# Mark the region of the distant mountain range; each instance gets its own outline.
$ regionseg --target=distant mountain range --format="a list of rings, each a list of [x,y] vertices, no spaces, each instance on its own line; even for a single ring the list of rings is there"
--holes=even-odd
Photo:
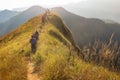
[[[4,22],[8,20],[14,16],[15,16],[20,13],[16,11],[4,10],[2,11],[0,11],[0,23]]]
[[[74,14],[67,11],[64,8],[58,7],[51,9],[56,12],[61,16],[65,23],[69,28],[72,31],[75,42],[81,46],[82,45],[89,44],[91,41],[91,43],[98,39],[102,41],[109,41],[110,37],[112,34],[113,32],[114,34],[114,39],[115,41],[119,41],[120,44],[120,24],[115,23],[111,24],[113,23],[106,23],[103,21],[98,19],[90,18],[85,18]]]
[[[55,7],[57,8],[53,8],[50,10],[57,12],[62,18],[64,22],[72,32],[73,33],[73,37],[76,43],[80,46],[87,44],[92,43],[97,39],[102,41],[106,41],[108,42],[111,35],[114,33],[113,41],[114,39],[114,41],[118,41],[120,45],[120,24],[116,23],[113,23],[109,21],[108,23],[106,20],[106,22],[99,19],[92,18],[88,18],[82,17],[78,15],[74,14],[70,12],[69,12],[63,8],[59,7]],[[38,6],[34,6],[24,11],[13,17],[9,20],[5,22],[0,24],[0,36],[2,36],[2,35],[7,33],[23,24],[30,19],[44,12],[47,9]]]
[[[34,6],[30,8],[17,15],[13,17],[7,21],[3,23],[0,24],[0,35],[6,34],[7,33],[21,25],[30,19],[44,12],[46,10],[43,8],[38,6]]]
[[[83,16],[88,18],[92,18],[107,19],[112,20],[116,22],[119,22],[120,24],[120,17],[119,13],[120,15],[120,10],[118,10],[120,7],[120,1],[118,0],[98,0],[100,1],[96,0],[85,0],[87,1],[83,1],[79,3],[75,3],[69,4],[65,6],[64,7],[71,12],[76,14],[80,16]]]
[[[103,19],[104,22],[107,23],[112,23],[110,24],[118,23],[119,25],[119,23],[112,20],[107,19]]]
[[[25,8],[16,8],[12,9],[12,11],[16,11],[20,12],[24,11],[28,9],[28,7],[23,7]]]

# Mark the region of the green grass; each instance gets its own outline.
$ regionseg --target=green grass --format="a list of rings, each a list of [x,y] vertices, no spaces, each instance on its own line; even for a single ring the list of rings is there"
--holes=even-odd
[[[115,73],[116,72],[111,72],[103,67],[92,65],[94,64],[87,63],[83,61],[78,57],[76,52],[73,47],[74,46],[71,46],[70,40],[66,39],[67,38],[60,33],[62,32],[58,30],[53,23],[48,22],[44,27],[40,37],[39,39],[40,39],[38,43],[38,49],[35,55],[33,55],[33,59],[36,65],[36,69],[43,78],[43,80],[90,80],[119,80],[120,78],[119,74]],[[56,17],[57,20],[58,18],[57,16],[53,16],[51,17]],[[57,24],[60,25],[61,25],[61,23]],[[69,54],[72,53],[71,55]]]
[[[40,26],[41,23],[40,20],[41,17],[39,16],[40,17],[36,17],[30,20],[26,23],[21,26],[16,30],[13,31],[6,35],[1,38],[0,47],[0,80],[27,80],[27,65],[26,56],[28,56],[29,55],[31,51],[30,52],[30,47],[29,40],[32,34],[36,29],[36,28]]]
[[[2,54],[4,55],[0,55],[0,80],[27,80],[27,74],[26,76],[27,72],[26,69],[27,71],[27,66],[26,68],[27,64],[24,59],[23,56],[14,54],[15,55]]]
[[[71,38],[67,38],[63,35],[61,30],[59,30],[57,29],[55,24],[60,25],[64,25],[59,17],[54,14],[52,14],[48,19],[52,21],[47,21],[47,23],[43,26],[42,33],[40,34],[37,46],[37,50],[35,54],[31,55],[31,57],[30,57],[33,63],[35,63],[35,69],[39,74],[40,78],[42,77],[43,80],[120,80],[120,76],[117,73],[113,72],[110,71],[102,67],[93,65],[94,64],[87,63],[82,60],[78,57],[76,52],[73,47],[70,39],[73,39]],[[27,64],[26,57],[28,57],[31,52],[30,47],[29,40],[33,32],[37,29],[38,31],[40,30],[39,27],[41,24],[41,16],[36,16],[38,17],[33,18],[23,25],[16,30],[14,31],[2,38],[2,40],[0,43],[0,80],[27,80]],[[59,24],[58,22],[59,20]]]

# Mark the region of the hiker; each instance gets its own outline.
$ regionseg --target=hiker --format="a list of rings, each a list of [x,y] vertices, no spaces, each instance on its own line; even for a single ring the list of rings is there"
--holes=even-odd
[[[31,45],[31,49],[32,53],[35,53],[36,51],[36,42],[37,42],[35,37],[32,35],[30,41]]]
[[[42,18],[42,22],[44,25],[45,21],[45,16],[43,14]]]
[[[35,37],[37,41],[39,38],[39,34],[37,30],[33,35],[34,37],[34,39]]]
[[[47,10],[46,13],[47,11],[47,16],[51,15],[50,14],[50,10],[48,8]]]
[[[43,13],[45,14],[42,16],[42,23],[45,24],[47,13]]]

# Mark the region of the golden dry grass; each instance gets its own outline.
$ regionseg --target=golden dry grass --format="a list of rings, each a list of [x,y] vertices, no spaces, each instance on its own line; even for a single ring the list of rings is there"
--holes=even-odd
[[[35,69],[39,74],[40,78],[41,76],[43,80],[120,80],[120,76],[117,73],[109,71],[109,70],[102,67],[93,65],[94,64],[87,63],[80,59],[76,54],[77,54],[73,47],[72,45],[71,47],[71,42],[57,29],[55,25],[49,21],[47,21],[47,24],[45,24],[39,37],[39,40],[37,46],[37,50],[35,54],[31,55],[31,59],[35,65]],[[27,80],[27,64],[25,58],[25,57],[29,55],[31,51],[30,48],[29,40],[31,35],[36,29],[39,31],[39,28],[41,24],[41,16],[36,16],[38,17],[33,18],[23,25],[16,30],[12,32],[4,37],[2,39],[0,43],[0,78],[3,78],[0,80]],[[61,19],[60,18],[52,14],[49,18],[54,17],[57,19]],[[57,23],[57,25],[59,25],[63,24],[62,21],[61,23]],[[55,20],[54,23],[56,23]]]

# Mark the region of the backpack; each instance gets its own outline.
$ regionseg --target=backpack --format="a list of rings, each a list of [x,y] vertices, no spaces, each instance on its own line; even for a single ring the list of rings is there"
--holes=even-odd
[[[36,39],[34,38],[33,37],[30,41],[30,42],[32,45],[36,44]]]

